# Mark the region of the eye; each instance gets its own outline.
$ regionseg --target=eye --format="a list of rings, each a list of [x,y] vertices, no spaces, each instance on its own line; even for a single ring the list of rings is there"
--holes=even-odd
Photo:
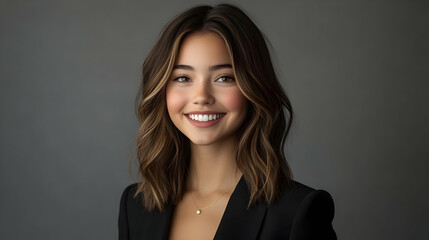
[[[215,81],[227,83],[233,82],[235,81],[233,77],[227,76],[222,76],[220,77]]]
[[[190,81],[189,80],[189,78],[185,76],[180,76],[172,80],[175,81],[182,83]]]

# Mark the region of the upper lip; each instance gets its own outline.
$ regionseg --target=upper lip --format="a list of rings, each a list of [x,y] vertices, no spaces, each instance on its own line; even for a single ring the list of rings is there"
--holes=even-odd
[[[193,112],[184,113],[188,115],[189,114],[223,114],[222,112],[208,111],[191,111]]]

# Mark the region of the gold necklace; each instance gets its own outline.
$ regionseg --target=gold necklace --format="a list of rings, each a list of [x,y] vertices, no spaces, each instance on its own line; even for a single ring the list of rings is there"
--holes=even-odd
[[[224,193],[217,199],[209,205],[205,207],[200,209],[196,203],[193,197],[192,193],[190,193],[192,200],[197,210],[196,209],[196,214],[199,215],[203,212],[202,211],[208,208],[214,204],[221,198],[223,198],[221,197],[230,191],[228,191]]]

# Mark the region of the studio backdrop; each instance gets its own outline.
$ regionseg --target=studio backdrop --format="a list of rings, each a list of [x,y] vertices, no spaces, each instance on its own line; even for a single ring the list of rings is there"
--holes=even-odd
[[[137,181],[134,169],[128,170],[135,160],[135,139],[138,123],[134,110],[134,101],[140,81],[142,63],[155,42],[163,26],[179,12],[199,4],[217,4],[219,1],[142,1],[85,0],[61,1],[24,1],[0,0],[0,239],[63,239],[117,239],[117,223],[120,196],[125,186]],[[335,204],[335,216],[333,224],[339,239],[355,240],[366,239],[429,239],[429,178],[428,114],[429,48],[429,2],[416,0],[368,1],[313,0],[305,1],[240,1],[232,2],[246,11],[265,34],[271,45],[271,53],[279,78],[292,103],[296,116],[285,151],[296,180],[313,187],[326,190],[332,194]]]

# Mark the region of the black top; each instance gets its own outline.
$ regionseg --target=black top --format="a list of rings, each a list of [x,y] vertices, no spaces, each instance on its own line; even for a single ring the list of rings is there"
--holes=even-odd
[[[247,210],[250,193],[244,178],[242,176],[229,200],[215,235],[215,240],[240,239],[246,240],[255,239],[267,240],[286,239],[296,240],[313,239],[322,239],[326,240],[337,239],[331,223],[334,216],[334,204],[332,198],[328,192],[321,190],[316,190],[295,181],[292,187],[285,189],[278,200],[271,204],[261,203],[253,205]],[[118,225],[120,240],[149,240],[168,239],[174,208],[174,204],[168,204],[163,212],[156,210],[149,212],[143,206],[140,198],[133,198],[138,184],[132,184],[125,189],[121,199]]]

